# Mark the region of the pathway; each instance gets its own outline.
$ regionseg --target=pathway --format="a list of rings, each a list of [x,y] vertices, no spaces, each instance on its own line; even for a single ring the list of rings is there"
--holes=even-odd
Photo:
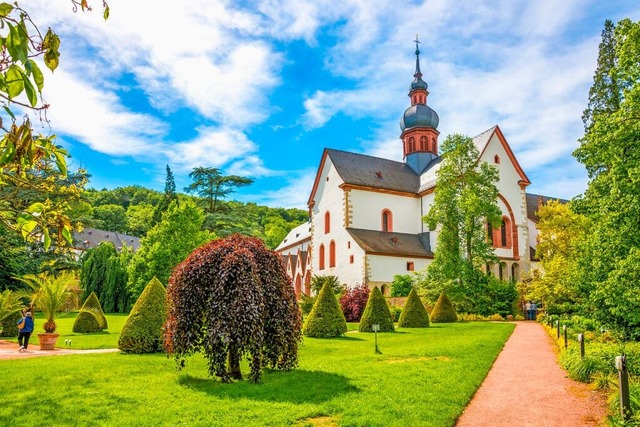
[[[540,324],[533,322],[517,322],[517,326],[484,381],[459,419],[456,427],[545,426],[577,427],[605,425],[606,407],[604,396],[591,390],[588,385],[570,380],[559,366],[553,340],[549,337]]]
[[[41,350],[37,344],[29,344],[28,351],[23,352],[19,352],[19,347],[17,343],[5,341],[0,341],[0,360],[11,359],[18,359],[42,356],[52,356],[74,354],[106,353],[120,352],[120,349],[105,349],[83,350],[68,348],[57,348],[54,350]]]

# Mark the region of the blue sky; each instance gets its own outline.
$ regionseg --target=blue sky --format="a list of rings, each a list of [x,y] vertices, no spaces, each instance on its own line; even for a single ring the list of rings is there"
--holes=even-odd
[[[231,198],[275,206],[304,208],[323,149],[328,147],[401,160],[398,120],[409,104],[407,93],[414,69],[414,34],[419,33],[422,71],[430,89],[429,104],[440,115],[441,140],[454,131],[474,136],[498,123],[532,183],[527,191],[569,199],[586,189],[586,173],[571,155],[583,130],[581,119],[596,63],[603,20],[640,19],[640,4],[635,0],[610,1],[548,0],[457,1],[439,0],[401,2],[272,0],[239,2],[210,0],[182,2],[110,0],[111,17],[104,23],[100,11],[73,14],[70,1],[36,0],[28,4],[35,21],[58,32],[62,40],[60,68],[46,76],[44,96],[52,131],[72,155],[72,166],[86,168],[92,176],[91,187],[108,188],[135,184],[163,190],[166,163],[172,168],[179,189],[189,184],[188,174],[194,166],[220,167],[225,173],[252,176],[256,182]],[[102,2],[91,1],[98,10]]]

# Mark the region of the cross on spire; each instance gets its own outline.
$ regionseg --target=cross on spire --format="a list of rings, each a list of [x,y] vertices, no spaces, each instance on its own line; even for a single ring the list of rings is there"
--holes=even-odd
[[[414,76],[414,77],[418,78],[418,79],[422,77],[422,74],[420,68],[419,57],[420,51],[418,46],[420,42],[418,38],[418,33],[415,33],[415,38],[414,42],[416,43],[416,52],[415,50],[416,58],[416,70]]]

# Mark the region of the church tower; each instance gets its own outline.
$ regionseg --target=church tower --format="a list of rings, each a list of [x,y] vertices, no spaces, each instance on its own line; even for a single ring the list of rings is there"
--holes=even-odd
[[[400,122],[401,138],[403,146],[403,158],[406,164],[419,174],[423,172],[429,163],[438,156],[438,130],[439,118],[436,112],[427,105],[428,89],[427,83],[423,80],[420,68],[418,39],[416,34],[416,67],[413,81],[408,95],[411,101],[411,106],[407,108]]]

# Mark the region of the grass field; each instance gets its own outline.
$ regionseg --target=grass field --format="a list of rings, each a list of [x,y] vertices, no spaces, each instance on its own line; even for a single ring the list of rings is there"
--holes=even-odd
[[[64,343],[66,339],[72,339],[72,348],[77,349],[93,349],[116,348],[120,332],[127,318],[128,314],[106,314],[108,329],[99,333],[87,334],[77,334],[72,332],[74,322],[78,312],[71,312],[60,315],[56,320],[57,328],[56,332],[60,334],[57,343],[57,347],[64,347]],[[30,340],[30,344],[37,345],[38,341],[37,333],[45,332],[42,327],[45,321],[42,313],[37,312],[35,316],[35,330]],[[17,342],[17,338],[9,338],[3,337],[2,339],[10,341]]]
[[[328,340],[306,339],[300,350],[300,367],[292,372],[266,371],[261,384],[256,385],[242,381],[231,384],[223,384],[207,377],[206,362],[201,356],[191,357],[182,371],[176,371],[174,362],[163,355],[144,356],[117,354],[76,355],[0,361],[2,380],[0,384],[0,425],[84,425],[145,426],[168,425],[224,426],[298,425],[345,426],[451,426],[482,381],[514,326],[506,323],[456,323],[433,325],[427,329],[399,329],[394,333],[382,333],[377,336],[382,354],[374,354],[374,335],[350,331],[344,338]]]

